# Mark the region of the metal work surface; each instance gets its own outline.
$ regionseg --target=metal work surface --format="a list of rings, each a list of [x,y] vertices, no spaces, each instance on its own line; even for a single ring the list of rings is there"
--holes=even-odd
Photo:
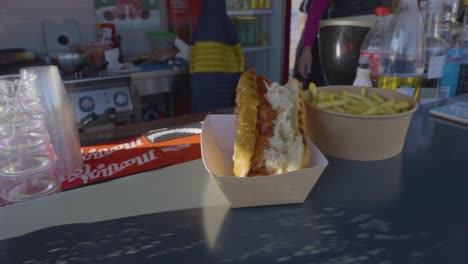
[[[91,76],[77,79],[72,76],[67,76],[63,77],[63,81],[65,85],[74,84],[85,83],[99,81],[107,80],[112,81],[116,79],[128,78],[137,79],[158,78],[177,75],[180,74],[187,73],[189,69],[183,68],[179,69],[173,69],[153,70],[141,71],[130,73],[109,73],[103,76]]]
[[[468,263],[468,221],[468,127],[433,118],[428,114],[431,108],[449,102],[443,101],[421,106],[414,116],[403,153],[387,160],[368,162],[356,162],[329,158],[329,165],[308,197],[303,204],[237,209],[230,209],[228,205],[202,205],[187,209],[146,214],[90,223],[62,225],[44,229],[20,236],[0,241],[0,263],[195,263],[306,263],[325,264],[355,263],[390,264],[415,263]],[[172,198],[178,196],[183,197],[184,193],[175,188],[165,201],[142,201],[142,203],[169,203]],[[177,176],[193,179],[199,176],[200,171]],[[468,100],[468,95],[451,100]],[[127,181],[136,180],[139,176],[131,176]],[[131,189],[124,195],[131,199]],[[13,228],[3,224],[1,228]],[[196,189],[202,195],[203,189]]]

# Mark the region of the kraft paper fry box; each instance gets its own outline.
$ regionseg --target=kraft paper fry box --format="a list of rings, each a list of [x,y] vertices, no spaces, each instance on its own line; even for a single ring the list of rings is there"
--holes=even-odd
[[[406,101],[410,106],[409,110],[401,113],[382,115],[361,115],[335,112],[313,106],[310,102],[310,93],[306,92],[304,96],[306,103],[308,131],[311,139],[323,153],[329,156],[348,160],[363,161],[383,160],[400,154],[403,149],[407,134],[413,114],[418,108],[418,104],[412,98],[400,93],[374,88],[368,88],[367,92],[371,91],[377,94],[386,100],[392,99],[398,102]],[[324,86],[316,89],[320,91],[339,93],[343,91],[353,92],[359,94],[362,87],[346,86]]]
[[[237,177],[232,175],[233,161],[232,159],[235,135],[235,115],[208,115],[203,122],[201,140],[202,157],[204,165],[228,200],[232,208],[298,203],[302,203],[306,198],[316,183],[322,173],[328,164],[327,160],[314,144],[310,144],[310,167],[303,169],[283,174],[258,177]]]

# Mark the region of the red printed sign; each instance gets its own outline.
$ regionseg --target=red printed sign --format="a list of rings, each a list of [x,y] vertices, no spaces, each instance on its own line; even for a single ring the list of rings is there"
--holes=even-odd
[[[154,169],[181,163],[201,158],[200,143],[200,135],[194,135],[157,143],[152,143],[143,136],[119,141],[109,144],[84,147],[81,149],[84,161],[84,166],[62,182],[62,190],[70,189],[82,186],[138,173]]]

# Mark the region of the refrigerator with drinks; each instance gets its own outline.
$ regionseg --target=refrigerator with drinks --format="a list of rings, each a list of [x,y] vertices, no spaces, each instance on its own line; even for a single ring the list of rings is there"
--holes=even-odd
[[[245,69],[255,68],[259,74],[267,77],[274,81],[286,82],[288,75],[291,5],[291,0],[282,1],[272,0],[224,0],[226,3],[226,11],[236,29],[245,58]],[[201,14],[201,5],[203,0],[167,0],[166,7],[166,14],[161,14],[167,16],[167,30],[177,33],[183,40],[191,44],[191,35],[195,30],[198,21]]]
[[[258,75],[266,76],[273,81],[282,82],[286,82],[288,78],[289,64],[290,17],[291,13],[291,0],[284,1],[262,0],[226,0],[227,12],[236,28],[245,57],[245,65],[246,69],[255,68]]]

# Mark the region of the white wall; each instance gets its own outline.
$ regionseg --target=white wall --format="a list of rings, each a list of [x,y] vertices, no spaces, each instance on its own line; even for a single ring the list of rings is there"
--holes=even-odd
[[[79,23],[82,40],[94,40],[96,33],[96,23],[94,9],[94,0],[0,0],[0,49],[9,48],[24,48],[38,52],[45,52],[45,46],[42,34],[41,23],[44,18],[52,19],[60,21],[65,18],[70,18],[74,19]]]
[[[83,41],[87,41],[94,40],[96,36],[96,22],[94,4],[94,0],[0,0],[0,49],[11,48],[23,48],[41,53],[46,53],[41,24],[45,18],[60,21],[67,17],[76,20],[80,27],[81,37]],[[124,55],[128,58],[136,54],[150,51],[143,31],[134,30],[126,32],[121,32],[122,38],[122,47]],[[161,9],[161,22],[162,28],[166,28],[165,0],[159,0]]]

